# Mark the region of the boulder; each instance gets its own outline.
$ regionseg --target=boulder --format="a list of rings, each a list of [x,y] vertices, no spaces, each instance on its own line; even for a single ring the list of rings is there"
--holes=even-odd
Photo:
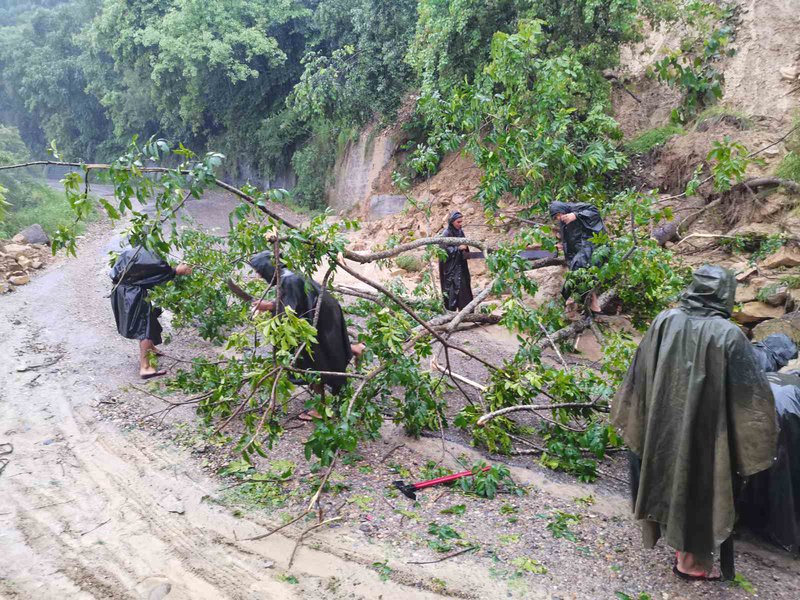
[[[34,250],[31,246],[19,244],[15,244],[6,244],[3,249],[4,253],[10,256],[15,259],[19,258],[21,256],[29,256],[33,254]]]
[[[22,236],[24,243],[31,244],[41,244],[48,245],[50,244],[50,240],[47,234],[39,224],[33,224],[19,232],[18,236]]]
[[[800,344],[800,311],[785,314],[779,318],[765,321],[755,326],[752,332],[754,341],[760,341],[770,335],[777,333],[782,333],[787,335],[793,339],[796,343]]]
[[[760,266],[767,269],[774,269],[780,267],[792,267],[800,265],[800,248],[793,246],[784,246],[775,253],[763,260]]]
[[[30,279],[28,275],[24,274],[25,275],[12,275],[8,280],[12,285],[19,286],[25,285],[29,283]]]
[[[17,257],[16,261],[22,269],[26,269],[31,266],[32,261],[31,259],[24,255]]]
[[[774,319],[783,316],[785,311],[782,307],[774,307],[762,302],[755,301],[746,303],[738,311],[734,311],[733,316],[734,320],[742,324],[757,323],[769,319]]]
[[[558,297],[561,291],[564,281],[564,277],[567,270],[566,267],[557,265],[528,271],[524,275],[530,279],[532,279],[538,284],[538,289],[533,299],[534,305],[539,306]]]

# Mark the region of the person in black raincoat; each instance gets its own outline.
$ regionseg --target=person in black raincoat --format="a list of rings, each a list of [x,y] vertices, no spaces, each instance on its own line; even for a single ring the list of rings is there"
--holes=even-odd
[[[118,331],[125,338],[139,340],[139,359],[140,375],[142,379],[148,379],[166,374],[166,371],[159,370],[152,364],[153,356],[158,354],[156,348],[162,341],[162,328],[158,320],[162,310],[152,306],[147,298],[149,290],[178,276],[189,275],[193,271],[189,265],[180,264],[174,269],[165,261],[143,247],[126,248],[116,259],[110,274],[114,286],[111,296],[112,308]]]
[[[742,524],[763,535],[776,544],[790,551],[800,552],[800,378],[794,373],[776,373],[798,355],[797,345],[786,334],[773,334],[761,341],[753,344],[753,349],[767,376],[774,396],[779,429],[776,460],[771,468],[749,478],[737,503],[737,510]]]
[[[735,496],[741,479],[766,470],[774,463],[777,435],[775,402],[769,385],[743,332],[729,320],[733,310],[736,284],[733,273],[718,266],[703,266],[695,272],[678,308],[667,310],[658,315],[640,344],[623,383],[612,403],[611,422],[619,429],[632,454],[632,481],[635,518],[642,522],[645,546],[652,547],[661,535],[678,553],[673,572],[684,579],[713,579],[713,552],[731,536],[735,520]]]
[[[606,231],[598,209],[593,205],[586,203],[568,203],[556,201],[550,204],[549,209],[550,216],[559,223],[559,235],[569,270],[573,271],[591,266],[595,247],[591,240],[594,235]],[[594,312],[601,312],[596,293],[592,291],[590,301],[590,309]],[[566,301],[570,299],[571,291],[566,283],[562,289],[562,295]]]
[[[473,299],[470,274],[465,254],[469,251],[468,246],[464,245],[447,245],[443,247],[447,254],[446,260],[439,260],[439,273],[445,308],[450,311],[460,310],[467,306]],[[460,212],[456,211],[450,215],[447,226],[440,235],[440,237],[461,238],[465,237],[462,227],[463,223],[463,216]]]
[[[317,303],[321,301],[319,318],[317,326],[317,342],[307,351],[301,353],[295,366],[304,370],[345,373],[350,360],[355,356],[359,357],[365,349],[364,343],[350,344],[344,314],[338,302],[316,282],[294,273],[281,265],[279,276],[280,286],[280,307],[273,301],[253,301],[253,308],[258,311],[281,312],[285,306],[290,306],[297,316],[305,319],[313,325]],[[264,251],[252,257],[249,264],[271,286],[276,284],[278,276],[271,251]],[[332,375],[322,375],[322,385],[313,386],[316,392],[322,394],[326,383],[334,394],[338,394],[347,381],[346,377],[339,377]],[[301,414],[300,418],[307,421],[320,416],[312,411]]]

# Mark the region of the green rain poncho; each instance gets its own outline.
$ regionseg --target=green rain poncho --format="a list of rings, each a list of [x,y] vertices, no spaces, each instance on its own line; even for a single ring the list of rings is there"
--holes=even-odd
[[[672,548],[697,555],[698,561],[710,565],[714,550],[729,537],[735,521],[734,490],[737,480],[771,467],[776,450],[776,419],[774,399],[768,383],[744,334],[728,320],[733,308],[736,284],[732,273],[718,266],[705,266],[695,271],[692,283],[683,294],[679,308],[663,311],[654,321],[640,345],[612,408],[612,420],[633,453],[642,460],[634,510],[635,518],[643,521],[644,544],[651,548],[661,535]]]

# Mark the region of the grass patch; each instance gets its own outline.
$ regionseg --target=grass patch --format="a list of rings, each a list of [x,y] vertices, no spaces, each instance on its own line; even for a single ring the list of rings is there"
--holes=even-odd
[[[23,201],[13,197],[7,198],[10,204],[6,218],[0,224],[0,238],[9,238],[28,226],[38,223],[51,237],[59,227],[71,225],[76,219],[63,192],[56,191],[45,184],[33,182],[25,190],[25,197]],[[83,224],[78,224],[79,234],[83,229]],[[96,211],[93,211],[90,220],[96,217]]]
[[[791,151],[783,158],[776,170],[776,176],[781,178],[795,181],[800,183],[800,152]]]
[[[681,125],[675,124],[672,124],[652,129],[644,132],[626,143],[624,147],[627,153],[633,155],[645,154],[655,148],[663,145],[671,138],[676,135],[681,135],[686,132]]]
[[[752,119],[746,114],[721,105],[714,105],[703,110],[695,119],[694,130],[702,132],[707,131],[709,127],[723,122],[735,127],[740,130],[746,130],[752,128]]]

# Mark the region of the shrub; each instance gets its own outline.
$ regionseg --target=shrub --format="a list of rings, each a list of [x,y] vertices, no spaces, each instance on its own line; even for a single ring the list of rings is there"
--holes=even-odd
[[[633,155],[640,155],[648,152],[655,148],[663,145],[670,139],[676,135],[681,135],[686,132],[681,125],[675,124],[671,124],[662,127],[658,127],[644,132],[629,141],[625,145],[625,149],[628,154]]]

